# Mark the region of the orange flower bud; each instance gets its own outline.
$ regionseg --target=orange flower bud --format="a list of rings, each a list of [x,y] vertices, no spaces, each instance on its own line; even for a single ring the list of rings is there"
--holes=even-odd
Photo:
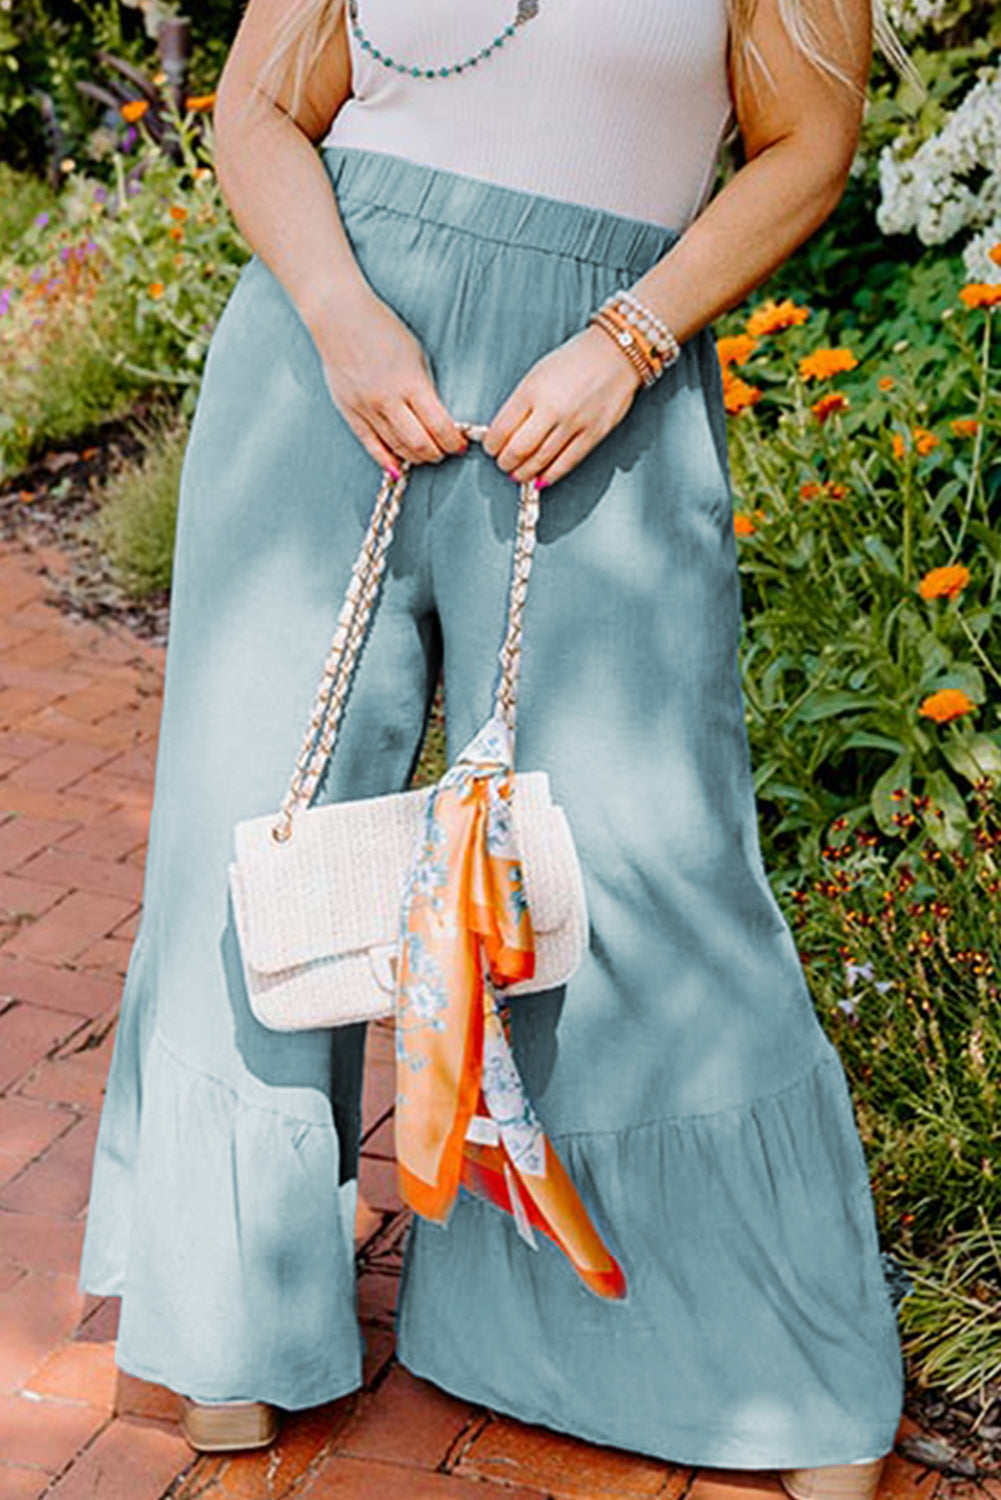
[[[724,367],[723,393],[725,410],[732,415],[736,414],[748,407],[754,405],[761,397],[762,393],[760,389],[751,385],[743,380],[730,374],[728,367]]]
[[[800,375],[804,380],[813,379],[825,379],[842,372],[851,370],[857,366],[858,361],[850,349],[844,348],[828,348],[818,350],[800,360],[798,366]]]
[[[120,113],[127,123],[133,123],[142,118],[149,108],[149,102],[144,99],[126,101],[120,105]]]
[[[749,316],[745,325],[747,334],[752,337],[774,333],[803,322],[810,316],[810,309],[804,306],[797,306],[791,299],[787,298],[780,302],[769,299],[754,310]]]
[[[811,405],[811,411],[820,422],[824,422],[832,413],[847,409],[850,404],[846,395],[841,392],[828,392]]]
[[[720,338],[716,342],[716,349],[721,366],[725,367],[731,364],[743,364],[758,347],[758,340],[745,334],[739,334]]]
[[[954,597],[966,586],[970,578],[969,569],[960,563],[931,569],[922,578],[919,585],[920,595],[927,599],[938,597]]]
[[[947,688],[938,691],[926,697],[919,706],[919,712],[939,723],[947,722],[975,710],[977,705],[961,689]]]
[[[970,309],[981,308],[989,309],[1001,302],[1001,283],[971,283],[961,289],[959,293],[960,300]]]

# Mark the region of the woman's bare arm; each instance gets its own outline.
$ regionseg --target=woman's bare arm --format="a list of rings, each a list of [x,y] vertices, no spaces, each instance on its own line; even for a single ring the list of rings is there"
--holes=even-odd
[[[636,295],[658,311],[680,340],[739,303],[821,225],[841,200],[858,139],[863,105],[843,85],[822,74],[792,47],[780,18],[777,0],[759,0],[751,33],[774,79],[774,88],[761,78],[756,93],[734,86],[734,102],[746,160],[661,260],[633,285]],[[831,0],[809,0],[829,56],[864,90],[871,62],[871,0],[844,0],[852,36],[844,39]]]
[[[734,103],[747,160],[666,252],[632,287],[637,297],[659,313],[681,342],[742,300],[824,221],[840,200],[857,143],[863,102],[800,56],[788,40],[776,0],[759,0],[751,32],[775,83],[762,82],[755,93],[734,85]],[[512,479],[551,483],[567,474],[622,420],[640,389],[640,376],[602,330],[591,325],[535,364],[496,411],[482,444]],[[871,0],[844,0],[851,34],[845,40],[831,0],[807,0],[831,58],[863,88],[871,62]]]
[[[331,183],[316,147],[352,90],[344,0],[334,0],[338,19],[332,38],[315,59],[307,80],[304,100],[295,118],[289,113],[287,91],[248,116],[243,108],[287,5],[287,0],[249,0],[220,78],[213,116],[217,176],[234,218],[251,246],[283,285],[318,346],[332,398],[377,464],[395,469],[401,457],[417,463],[440,460],[448,452],[462,452],[468,444],[435,392],[420,348],[412,334],[367,282],[346,236]]]

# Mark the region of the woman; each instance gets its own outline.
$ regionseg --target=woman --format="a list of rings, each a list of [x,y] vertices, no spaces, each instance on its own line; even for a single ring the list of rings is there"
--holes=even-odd
[[[450,758],[486,718],[503,623],[519,480],[545,484],[525,622],[518,710],[518,766],[547,769],[581,854],[592,926],[585,961],[566,987],[521,998],[512,1008],[517,1063],[551,1140],[626,1271],[625,1298],[592,1297],[553,1245],[527,1246],[508,1216],[464,1192],[446,1226],[417,1217],[408,1244],[398,1312],[399,1359],[416,1374],[515,1417],[684,1464],[777,1469],[793,1495],[871,1496],[900,1419],[903,1377],[894,1311],[882,1272],[867,1171],[842,1065],[818,1022],[793,942],[762,867],[737,665],[739,594],[721,381],[710,320],[745,297],[825,220],[840,199],[857,139],[871,44],[870,0],[675,0],[676,4],[410,0],[250,0],[221,79],[215,115],[219,181],[254,251],[214,333],[182,474],[170,634],[141,927],[132,952],[95,1160],[80,1285],[123,1298],[116,1356],[122,1368],[180,1391],[190,1441],[207,1449],[269,1442],[276,1410],[323,1403],[361,1385],[352,1257],[364,1030],[266,1032],[248,1010],[225,884],[235,821],[275,810],[284,790],[381,472],[413,464],[379,601],[322,799],[374,796],[409,784],[443,659]],[[736,121],[747,161],[709,202],[719,146]],[[631,348],[617,338],[637,301],[645,315]],[[877,35],[899,60],[894,38],[877,12]],[[480,447],[465,440],[468,422],[487,426]]]

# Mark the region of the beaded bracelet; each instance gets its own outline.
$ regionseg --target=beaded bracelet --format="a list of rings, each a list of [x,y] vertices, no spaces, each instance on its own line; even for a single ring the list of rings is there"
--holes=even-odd
[[[659,379],[665,368],[680,356],[680,345],[674,334],[660,317],[625,288],[619,288],[607,297],[588,319],[604,329],[631,361],[640,374],[645,385],[649,386]]]
[[[680,346],[674,334],[660,317],[626,288],[620,288],[607,299],[605,305],[619,306],[628,322],[635,325],[651,340],[661,353],[666,362],[673,362],[680,354]]]
[[[604,330],[628,358],[639,374],[644,385],[648,387],[658,378],[662,368],[653,362],[655,357],[643,350],[638,341],[630,329],[609,312],[600,309],[591,314],[589,321]]]

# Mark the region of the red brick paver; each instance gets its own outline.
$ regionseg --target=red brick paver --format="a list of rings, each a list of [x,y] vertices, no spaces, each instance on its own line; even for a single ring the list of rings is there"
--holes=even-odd
[[[614,1500],[762,1500],[781,1493],[775,1476],[675,1466],[574,1441],[458,1401],[404,1371],[394,1359],[393,1315],[407,1218],[397,1194],[392,1156],[393,1047],[386,1024],[371,1027],[363,1111],[362,1202],[358,1215],[359,1311],[366,1337],[365,1389],[347,1399],[283,1417],[279,1440],[268,1450],[235,1455],[195,1455],[180,1435],[174,1394],[119,1371],[113,1362],[119,1299],[80,1293],[77,1278],[95,1135],[120,997],[140,907],[165,653],[120,628],[72,621],[48,601],[44,569],[65,567],[55,549],[0,542],[0,1500],[278,1500]],[[939,1478],[894,1456],[880,1500],[966,1500]]]

